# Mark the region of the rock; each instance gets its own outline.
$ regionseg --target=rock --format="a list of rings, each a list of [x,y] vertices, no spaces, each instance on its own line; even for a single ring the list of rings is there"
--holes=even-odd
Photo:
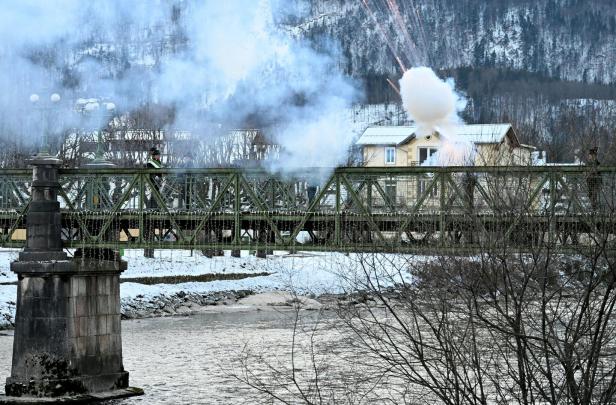
[[[192,310],[194,309],[190,308],[184,306],[182,306],[178,308],[177,307],[176,314],[188,314],[192,312],[194,311]]]
[[[237,290],[235,294],[237,299],[240,299],[248,296],[254,294],[254,292],[250,290]]]
[[[291,307],[294,305],[298,304],[301,309],[316,309],[321,308],[322,305],[317,301],[307,297],[295,296],[287,292],[269,292],[267,293],[255,294],[239,300],[237,304],[252,306],[286,306]]]

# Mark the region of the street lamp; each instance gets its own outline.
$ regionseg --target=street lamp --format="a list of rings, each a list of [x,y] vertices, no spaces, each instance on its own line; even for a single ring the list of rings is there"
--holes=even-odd
[[[43,136],[41,148],[40,152],[37,154],[40,156],[49,156],[50,147],[49,146],[49,117],[50,111],[44,111],[47,110],[51,110],[53,105],[57,105],[61,100],[61,96],[57,93],[51,94],[49,99],[51,103],[47,108],[43,107],[39,107],[41,112],[41,119],[44,123],[43,130]],[[38,94],[34,93],[30,95],[29,99],[35,108],[39,105],[40,97]]]
[[[103,117],[108,120],[113,116],[116,107],[114,103],[110,102],[102,103],[102,105],[95,99],[86,100],[82,100],[81,104],[83,105],[83,111],[92,114],[97,114],[103,109]],[[98,167],[105,166],[113,166],[113,164],[104,159],[104,149],[103,132],[100,127],[97,130],[97,145],[95,153],[95,159],[86,166]]]

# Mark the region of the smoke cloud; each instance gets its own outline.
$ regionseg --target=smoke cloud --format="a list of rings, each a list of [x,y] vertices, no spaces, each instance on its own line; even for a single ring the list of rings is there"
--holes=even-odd
[[[455,87],[453,81],[442,81],[433,70],[427,67],[415,67],[406,71],[400,81],[400,90],[403,106],[410,118],[414,120],[417,126],[417,136],[424,136],[429,135],[436,131],[441,135],[441,145],[436,155],[426,161],[426,165],[466,165],[471,163],[474,157],[474,145],[456,136],[456,126],[464,123],[457,113],[464,108],[465,100],[455,92]]]
[[[102,106],[112,102],[119,112],[131,112],[148,103],[163,105],[173,110],[173,121],[166,124],[168,130],[188,130],[205,140],[217,135],[212,128],[260,127],[282,147],[281,160],[272,167],[277,170],[311,165],[332,166],[342,163],[353,134],[345,110],[362,96],[357,84],[340,72],[336,63],[338,50],[332,42],[302,39],[296,28],[308,9],[303,1],[292,2],[273,0],[188,1],[180,0],[112,0],[103,2],[16,0],[4,4],[0,19],[0,33],[4,39],[0,52],[0,131],[33,143],[40,142],[42,131],[58,132],[73,127],[99,128],[106,120],[106,111],[84,108],[83,99]],[[62,100],[54,106],[48,98],[54,93],[61,94]],[[40,101],[34,107],[29,100],[31,93],[40,94]]]

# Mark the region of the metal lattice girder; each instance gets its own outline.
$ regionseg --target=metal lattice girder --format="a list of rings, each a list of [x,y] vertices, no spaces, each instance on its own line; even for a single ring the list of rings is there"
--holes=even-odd
[[[0,237],[0,243],[3,246],[10,246],[14,245],[13,234],[21,229],[25,228],[25,214],[29,208],[30,192],[32,177],[31,171],[15,170],[5,170],[0,177],[0,222],[2,226]]]
[[[480,250],[488,244],[516,243],[530,248],[543,240],[562,250],[602,243],[611,248],[616,242],[616,168],[606,167],[592,171],[584,166],[557,167],[365,167],[333,169],[329,172],[311,169],[279,175],[255,169],[163,169],[127,168],[65,169],[60,171],[61,188],[58,193],[62,210],[66,246],[148,247],[161,248],[215,248],[252,249],[267,246],[277,249],[419,251],[457,249]],[[30,170],[0,170],[0,245],[15,246],[22,244],[30,191],[31,174]],[[302,231],[310,235],[310,241],[300,244],[297,239]]]

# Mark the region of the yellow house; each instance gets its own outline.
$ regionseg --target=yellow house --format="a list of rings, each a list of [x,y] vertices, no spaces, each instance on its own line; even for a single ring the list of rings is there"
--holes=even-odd
[[[370,167],[399,167],[425,165],[432,166],[436,162],[430,160],[443,146],[441,135],[436,131],[427,135],[417,135],[417,126],[375,126],[367,128],[357,142],[363,149],[364,165]],[[449,165],[444,158],[440,160],[445,165],[488,166],[532,165],[537,155],[533,153],[534,147],[521,144],[511,124],[488,124],[484,125],[462,125],[454,127],[456,141],[473,147],[466,149],[475,151],[465,159],[458,159]],[[428,174],[418,174],[409,176],[394,176],[390,178],[380,178],[378,182],[386,195],[374,198],[375,205],[387,205],[386,196],[390,204],[412,206],[427,192],[427,197],[423,199],[423,207],[428,209],[438,207],[440,203],[438,187],[433,186],[432,176]],[[520,185],[504,183],[495,188],[483,177],[476,180],[484,185],[484,189],[502,194],[520,195]],[[458,173],[455,177],[459,189],[465,190],[469,187],[462,173]],[[524,189],[530,188],[530,184],[524,184]],[[459,199],[456,204],[464,204]]]
[[[441,136],[437,131],[423,136],[416,135],[417,127],[413,126],[374,126],[366,129],[356,143],[363,147],[363,161],[365,166],[400,166],[431,165],[429,158],[437,153],[442,146]],[[534,147],[521,144],[511,124],[485,124],[481,125],[460,125],[453,128],[455,132],[455,139],[474,146],[475,152],[464,165],[487,166],[522,165],[531,165]]]

